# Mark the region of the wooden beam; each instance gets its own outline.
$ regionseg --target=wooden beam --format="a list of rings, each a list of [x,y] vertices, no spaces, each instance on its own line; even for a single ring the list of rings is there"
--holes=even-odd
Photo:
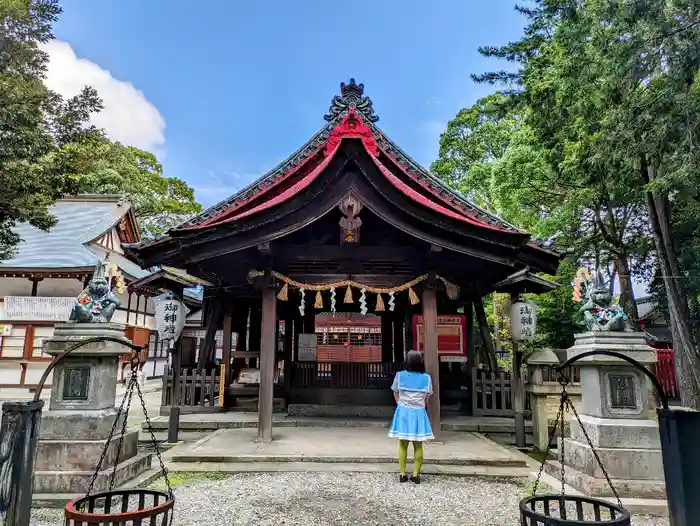
[[[408,261],[417,259],[420,251],[416,247],[383,245],[377,246],[348,244],[344,245],[336,245],[314,246],[302,245],[282,246],[273,248],[277,261],[309,261],[316,262],[327,261],[332,262],[342,260],[381,261]]]
[[[262,308],[260,354],[260,377],[258,419],[258,438],[260,442],[267,443],[272,442],[272,422],[274,387],[274,378],[277,341],[276,291],[274,287],[274,283],[271,278],[262,291]]]
[[[474,308],[484,347],[488,360],[489,369],[494,373],[497,369],[497,365],[492,336],[488,324],[484,308],[482,298],[474,299]]]
[[[440,382],[438,348],[437,321],[437,312],[436,289],[433,282],[428,284],[424,289],[422,295],[424,338],[424,351],[426,370],[431,377],[433,386],[433,393],[428,399],[427,404],[427,408],[434,436],[438,440],[441,433],[440,396]]]

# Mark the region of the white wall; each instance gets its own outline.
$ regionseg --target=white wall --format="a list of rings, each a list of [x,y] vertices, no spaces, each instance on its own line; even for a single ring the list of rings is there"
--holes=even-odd
[[[20,384],[22,373],[26,324],[17,325],[17,321],[6,320],[3,300],[5,296],[31,296],[32,282],[25,278],[0,278],[0,324],[12,326],[10,334],[4,337],[0,336],[2,344],[2,358],[7,360],[0,360],[0,384]],[[73,278],[56,279],[52,278],[39,281],[37,287],[37,297],[77,297],[84,287],[80,280]],[[140,297],[138,315],[133,311],[136,307],[136,294],[132,294],[130,315],[128,324],[155,330],[154,305],[150,298]],[[53,325],[34,325],[34,347],[33,358],[42,358],[42,342],[53,336],[54,329]],[[36,384],[48,365],[45,360],[27,363],[24,384]],[[127,307],[129,303],[127,291],[120,296],[121,305],[112,318],[115,323],[127,324]],[[152,359],[144,366],[149,377],[162,375],[167,359]],[[15,389],[0,388],[0,395],[5,396],[19,391]],[[146,315],[143,314],[145,300]]]

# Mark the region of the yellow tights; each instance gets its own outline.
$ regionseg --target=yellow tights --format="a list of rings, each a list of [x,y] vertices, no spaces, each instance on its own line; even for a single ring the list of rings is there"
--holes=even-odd
[[[414,459],[414,465],[413,476],[418,477],[421,471],[423,460],[423,443],[419,441],[413,441]],[[399,440],[399,463],[401,475],[406,476],[406,470],[408,453],[409,441],[407,440]]]

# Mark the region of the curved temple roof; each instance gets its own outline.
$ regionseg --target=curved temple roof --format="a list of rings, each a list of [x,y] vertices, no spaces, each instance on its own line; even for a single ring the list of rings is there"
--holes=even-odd
[[[394,187],[413,200],[446,216],[488,229],[522,235],[523,232],[496,216],[485,211],[449,188],[402,152],[374,123],[378,120],[369,97],[364,96],[364,86],[351,79],[349,84],[341,83],[341,95],[334,98],[325,119],[329,122],[295,153],[277,167],[243,190],[224,200],[179,226],[176,230],[201,230],[248,216],[281,203],[305,188],[318,176],[329,163],[343,138],[359,138],[380,170]],[[403,176],[403,180],[390,172],[389,165],[394,165]]]
[[[510,239],[509,245],[527,246],[532,250],[556,257],[557,253],[530,239],[529,235],[498,217],[482,209],[446,185],[414,161],[389,139],[377,126],[378,117],[375,113],[372,102],[364,93],[364,86],[351,78],[349,84],[341,83],[341,94],[333,98],[328,113],[323,117],[327,122],[312,138],[281,164],[247,187],[175,228],[164,238],[150,241],[128,248],[138,250],[171,239],[207,231],[260,214],[264,211],[285,204],[310,186],[325,170],[337,154],[344,139],[352,139],[360,143],[378,170],[394,190],[426,211],[470,228],[499,235],[501,239]]]

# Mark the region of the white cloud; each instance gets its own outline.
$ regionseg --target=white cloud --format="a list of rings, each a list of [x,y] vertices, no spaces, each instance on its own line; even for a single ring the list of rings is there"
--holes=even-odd
[[[43,49],[50,57],[46,81],[47,87],[65,97],[75,96],[87,84],[96,89],[104,103],[104,109],[92,117],[92,123],[96,126],[103,128],[111,139],[149,151],[162,153],[162,148],[165,143],[165,122],[163,117],[155,106],[149,102],[143,93],[128,82],[114,78],[109,71],[88,60],[77,57],[69,43],[55,40],[43,45]]]

